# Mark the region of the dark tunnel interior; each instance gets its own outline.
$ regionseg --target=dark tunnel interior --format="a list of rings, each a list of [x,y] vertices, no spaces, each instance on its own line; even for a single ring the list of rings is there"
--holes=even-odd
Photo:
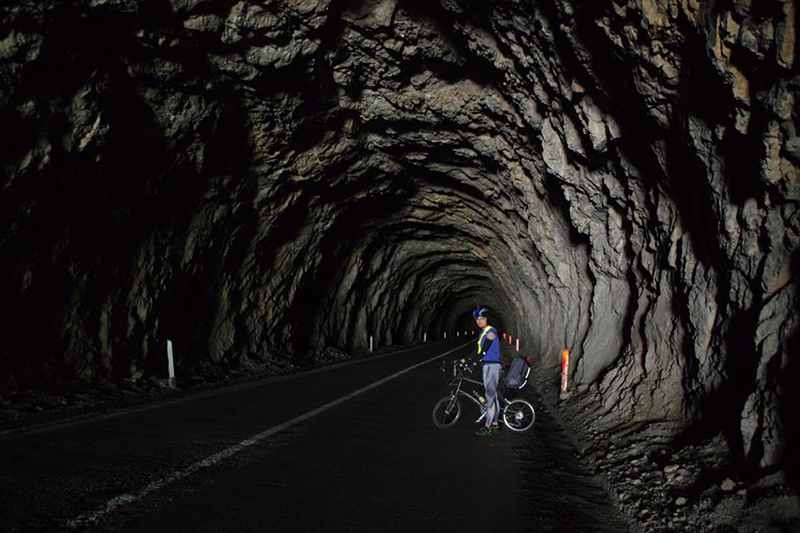
[[[724,463],[750,484],[776,477],[798,491],[796,399],[800,254],[800,114],[796,0],[637,0],[517,2],[342,0],[267,2],[192,0],[41,0],[0,6],[0,128],[4,133],[0,205],[0,349],[0,422],[14,424],[22,398],[113,382],[144,392],[165,379],[164,348],[167,338],[176,344],[178,375],[197,383],[229,373],[267,375],[291,372],[392,348],[474,335],[473,307],[487,305],[493,325],[521,342],[520,354],[531,358],[538,394],[565,417],[590,421],[596,436],[656,427],[659,446],[720,448]],[[693,480],[697,492],[728,477],[721,469]],[[570,350],[569,392],[559,392],[563,349]]]

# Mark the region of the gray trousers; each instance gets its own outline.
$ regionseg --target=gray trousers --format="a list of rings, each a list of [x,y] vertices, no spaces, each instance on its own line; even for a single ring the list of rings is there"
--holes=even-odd
[[[499,401],[497,395],[497,390],[501,369],[501,364],[484,364],[482,368],[483,381],[486,395],[486,405],[487,409],[485,425],[495,425],[498,423],[499,409]]]

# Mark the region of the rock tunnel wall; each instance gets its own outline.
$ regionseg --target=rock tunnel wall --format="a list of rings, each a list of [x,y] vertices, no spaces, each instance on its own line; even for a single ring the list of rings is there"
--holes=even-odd
[[[127,378],[162,372],[163,344],[170,337],[179,351],[178,370],[199,365],[234,365],[256,358],[280,370],[367,348],[370,334],[379,346],[414,343],[466,325],[464,313],[478,301],[495,309],[495,319],[520,337],[547,382],[556,376],[561,348],[572,349],[576,390],[598,393],[607,411],[630,420],[667,419],[725,434],[733,451],[759,466],[777,465],[797,430],[787,414],[798,349],[798,163],[797,4],[791,1],[620,0],[597,2],[471,2],[323,1],[98,0],[69,2],[46,0],[2,7],[0,125],[4,131],[0,295],[0,382],[4,393],[70,379]]]

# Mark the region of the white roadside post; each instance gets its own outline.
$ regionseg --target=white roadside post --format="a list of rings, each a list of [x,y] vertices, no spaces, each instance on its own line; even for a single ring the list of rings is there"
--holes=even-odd
[[[373,350],[373,336],[370,336],[369,349],[371,353]]]
[[[447,338],[447,334],[445,331],[444,336],[445,341]]]
[[[520,342],[518,337],[516,340],[516,351],[519,352],[519,346]]]
[[[169,378],[168,384],[170,388],[175,388],[176,384],[174,367],[173,346],[172,341],[168,339],[167,342],[168,372]]]
[[[423,342],[426,343],[427,341],[427,334],[426,332],[424,333]]]

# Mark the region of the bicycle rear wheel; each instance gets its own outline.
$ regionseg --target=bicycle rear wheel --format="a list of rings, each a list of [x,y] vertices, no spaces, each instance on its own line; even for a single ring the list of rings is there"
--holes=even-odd
[[[438,401],[434,407],[432,415],[434,424],[440,428],[448,428],[454,425],[459,419],[461,415],[462,409],[460,400],[456,397],[452,396],[448,396]]]
[[[506,426],[511,430],[517,432],[523,432],[529,430],[533,425],[535,421],[535,411],[532,405],[525,400],[519,399],[515,399],[506,406],[503,413],[503,419]]]

